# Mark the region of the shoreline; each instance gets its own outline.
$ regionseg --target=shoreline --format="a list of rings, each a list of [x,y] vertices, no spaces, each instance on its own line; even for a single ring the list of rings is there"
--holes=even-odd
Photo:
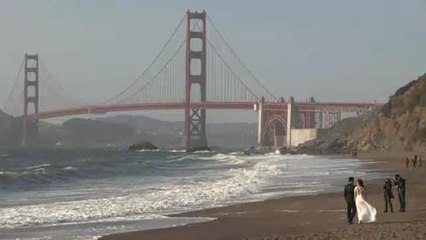
[[[394,213],[383,213],[384,206],[382,186],[384,178],[367,181],[368,200],[377,210],[377,222],[371,224],[349,225],[346,220],[345,204],[342,193],[336,192],[302,196],[284,197],[257,202],[245,203],[223,207],[201,210],[173,215],[177,217],[210,217],[216,220],[168,228],[113,234],[99,238],[105,240],[118,239],[130,240],[137,239],[280,239],[291,239],[296,236],[300,239],[310,239],[313,235],[315,239],[329,239],[323,235],[330,236],[342,234],[350,236],[353,232],[361,234],[360,228],[373,233],[375,228],[380,236],[390,232],[394,235],[403,234],[403,237],[394,239],[416,239],[406,235],[406,231],[398,230],[400,226],[408,229],[417,227],[425,230],[415,232],[422,234],[420,239],[426,238],[426,224],[426,205],[423,200],[426,196],[426,187],[421,185],[425,177],[425,169],[405,169],[402,160],[405,155],[410,156],[415,153],[405,152],[381,152],[360,154],[360,161],[367,160],[373,160],[377,162],[372,164],[373,172],[382,174],[387,178],[392,178],[394,174],[398,173],[407,180],[407,213],[398,213],[399,204],[397,199],[393,199]],[[358,239],[356,235],[348,239]],[[345,183],[346,179],[342,183],[342,190]],[[340,236],[335,239],[345,239]],[[409,226],[402,226],[409,223]]]

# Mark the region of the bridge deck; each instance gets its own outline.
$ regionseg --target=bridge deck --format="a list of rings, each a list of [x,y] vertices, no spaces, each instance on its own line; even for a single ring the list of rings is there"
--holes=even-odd
[[[174,103],[147,103],[125,104],[95,105],[82,106],[80,107],[41,112],[36,114],[28,115],[28,119],[45,119],[68,116],[87,114],[99,114],[111,112],[122,112],[146,110],[177,110],[185,108],[185,102],[178,102]],[[384,104],[372,103],[341,103],[319,102],[295,102],[294,105],[298,110],[306,112],[319,110],[326,111],[355,112],[360,110],[380,107]],[[195,102],[190,104],[190,108],[211,109],[230,109],[253,110],[256,102]],[[288,102],[264,102],[262,106],[266,109],[281,110],[286,110]]]

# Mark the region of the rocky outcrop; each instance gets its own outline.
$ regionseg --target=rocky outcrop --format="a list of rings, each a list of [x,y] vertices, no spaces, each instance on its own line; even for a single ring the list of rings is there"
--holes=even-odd
[[[347,144],[347,139],[342,137],[336,137],[332,138],[319,140],[311,140],[302,144],[297,147],[297,153],[309,154],[313,155],[332,154],[337,154],[345,152],[345,148]]]
[[[350,136],[348,140],[348,148],[360,151],[383,150],[414,150],[424,148],[426,141],[426,74],[398,89],[395,93],[376,116],[368,121],[361,127],[354,131]]]
[[[339,122],[335,124],[329,129],[319,129],[318,139],[311,140],[299,145],[296,149],[297,153],[310,154],[316,155],[327,154],[337,154],[351,152],[347,148],[349,137],[355,130],[363,126],[370,119],[374,118],[373,114],[364,115],[355,117],[344,118]]]
[[[150,142],[146,141],[142,141],[140,142],[139,142],[130,146],[128,149],[132,151],[136,151],[151,150],[157,150],[158,148]]]
[[[205,151],[211,151],[211,148],[207,146],[203,146],[199,147],[195,146],[196,147],[187,148],[186,151],[189,152]]]

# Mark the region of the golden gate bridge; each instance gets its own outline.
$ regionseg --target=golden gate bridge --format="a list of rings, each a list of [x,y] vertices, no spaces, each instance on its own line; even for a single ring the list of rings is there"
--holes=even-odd
[[[187,150],[208,148],[206,133],[206,109],[227,109],[256,110],[258,114],[258,145],[269,145],[273,137],[282,139],[278,145],[285,145],[285,138],[292,128],[311,128],[329,126],[335,121],[339,120],[342,112],[353,112],[360,114],[372,111],[383,105],[375,103],[317,102],[312,98],[307,102],[294,102],[293,98],[286,99],[274,96],[249,69],[237,55],[205,11],[201,12],[187,11],[163,47],[146,69],[128,86],[116,95],[100,103],[87,105],[67,96],[65,91],[49,72],[41,57],[37,54],[26,54],[5,107],[6,111],[22,118],[22,142],[24,146],[37,141],[39,129],[39,120],[84,114],[149,110],[184,110],[184,145]]]

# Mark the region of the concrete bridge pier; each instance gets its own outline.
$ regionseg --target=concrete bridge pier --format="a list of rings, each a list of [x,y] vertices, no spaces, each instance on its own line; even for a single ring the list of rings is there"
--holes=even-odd
[[[315,127],[315,109],[308,109],[304,108],[298,109],[293,97],[290,97],[286,103],[283,98],[279,103],[267,103],[263,101],[259,101],[256,105],[255,109],[258,114],[258,138],[257,140],[258,146],[275,147],[277,148],[282,147],[293,147],[299,144],[315,138],[317,137],[317,131]],[[310,102],[314,102],[312,97]]]
[[[263,114],[263,110],[264,98],[263,98],[254,106],[254,110],[257,111],[258,115],[258,133],[257,143],[260,147],[262,145],[263,139],[262,140],[263,132]]]
[[[287,121],[286,130],[287,128],[286,145],[287,147],[291,147],[292,131],[291,132],[292,127],[293,109],[294,99],[295,98],[291,97],[290,98],[287,105]]]

